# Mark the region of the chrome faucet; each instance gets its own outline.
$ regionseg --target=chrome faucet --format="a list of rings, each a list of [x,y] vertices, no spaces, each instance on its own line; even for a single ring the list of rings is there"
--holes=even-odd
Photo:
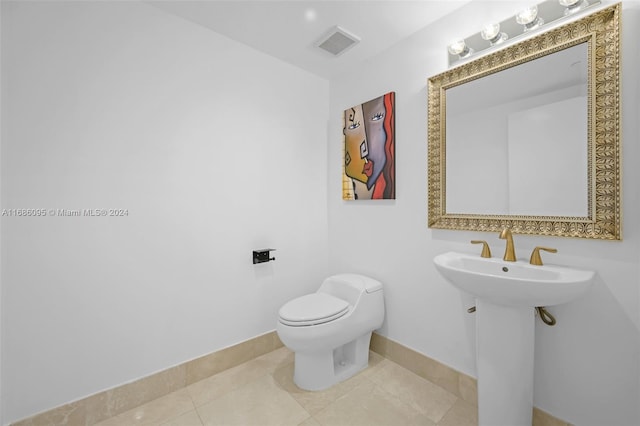
[[[516,256],[515,251],[512,234],[510,229],[506,228],[501,231],[499,238],[502,239],[506,239],[506,244],[505,253],[503,259],[505,261],[516,262]]]

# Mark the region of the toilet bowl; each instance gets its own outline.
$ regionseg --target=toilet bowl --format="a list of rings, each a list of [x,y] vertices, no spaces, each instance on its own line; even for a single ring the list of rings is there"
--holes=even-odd
[[[294,352],[294,381],[297,386],[306,390],[323,390],[348,378],[367,367],[369,354],[369,347],[372,331],[380,327],[384,319],[384,306],[382,284],[376,280],[359,274],[340,274],[326,278],[316,293],[305,295],[290,301],[280,308],[276,331],[283,344]]]

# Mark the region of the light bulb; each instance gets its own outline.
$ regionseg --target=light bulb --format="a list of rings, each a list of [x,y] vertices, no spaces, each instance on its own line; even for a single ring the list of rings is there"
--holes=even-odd
[[[500,32],[500,23],[492,23],[484,26],[481,31],[481,37],[485,40],[489,41],[492,46],[501,43],[507,39],[508,35],[504,32]]]
[[[589,5],[588,0],[558,0],[559,4],[565,7],[564,16],[568,15],[576,12],[583,9]]]
[[[490,40],[494,38],[500,31],[500,25],[497,23],[490,23],[492,24],[487,24],[483,27],[481,31],[481,35],[484,40]]]
[[[473,53],[474,53],[473,49],[469,48],[466,44],[464,39],[457,39],[449,44],[448,49],[449,53],[453,55],[457,55],[461,58],[465,58],[469,57]]]
[[[525,25],[532,23],[537,17],[538,10],[536,5],[529,7],[522,10],[516,14],[516,22],[520,24]]]
[[[465,41],[462,39],[458,39],[451,42],[448,47],[448,51],[452,54],[454,55],[458,55],[464,51],[466,47]]]
[[[538,9],[536,5],[525,8],[517,13],[515,17],[516,22],[524,26],[524,31],[531,30],[538,27],[545,22],[541,18],[537,16],[538,12]]]

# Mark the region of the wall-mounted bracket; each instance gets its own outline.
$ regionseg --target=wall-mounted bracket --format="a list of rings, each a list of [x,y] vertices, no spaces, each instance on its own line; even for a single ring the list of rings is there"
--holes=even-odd
[[[275,257],[270,257],[270,251],[274,251],[277,249],[273,249],[269,248],[268,249],[264,249],[254,250],[253,253],[253,264],[263,263],[266,262],[271,261],[275,261]]]

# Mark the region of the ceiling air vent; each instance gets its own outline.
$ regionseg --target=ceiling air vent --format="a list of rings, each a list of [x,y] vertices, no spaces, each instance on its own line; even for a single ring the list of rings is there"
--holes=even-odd
[[[338,56],[355,45],[360,41],[360,38],[352,34],[338,26],[335,26],[323,37],[315,44],[320,48],[330,53],[335,56]]]

